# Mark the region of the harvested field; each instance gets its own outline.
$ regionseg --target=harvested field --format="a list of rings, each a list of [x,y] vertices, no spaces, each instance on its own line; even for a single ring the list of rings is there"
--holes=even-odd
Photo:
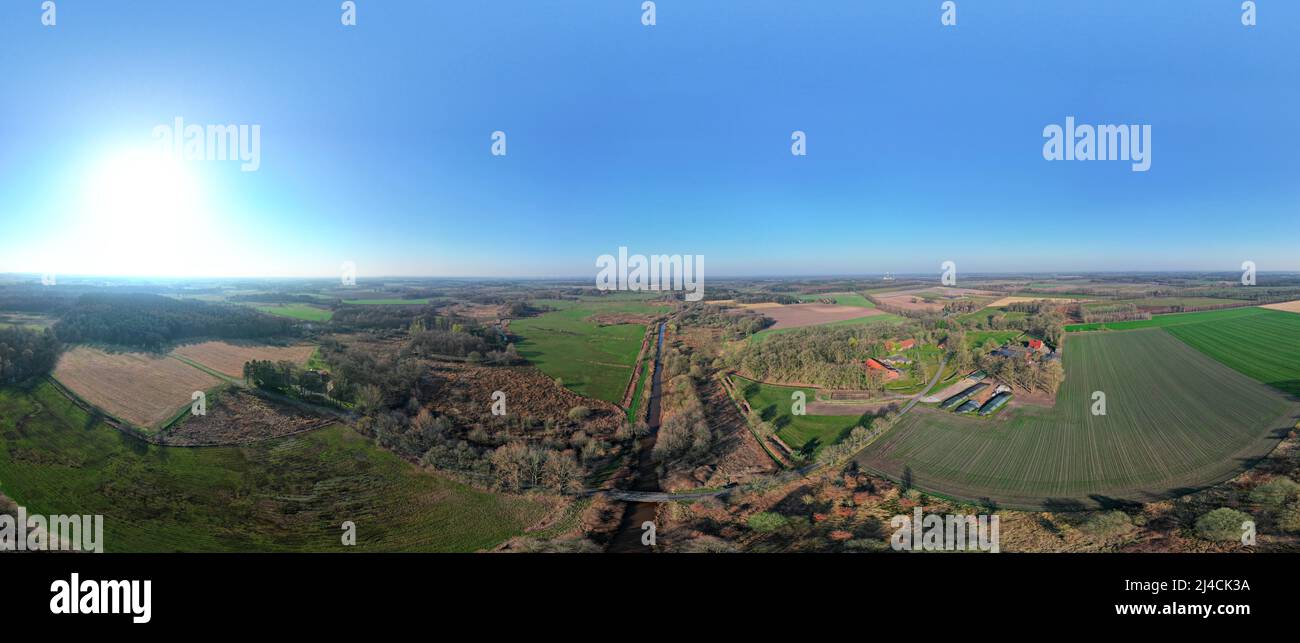
[[[190,403],[194,391],[206,391],[223,383],[211,375],[175,359],[140,353],[109,354],[97,349],[81,346],[66,352],[61,358],[53,374],[56,379],[80,398],[115,417],[141,427],[152,429],[169,420]]]
[[[1051,409],[1023,407],[991,419],[966,417],[918,406],[856,458],[861,466],[895,479],[910,477],[919,489],[974,502],[986,498],[1011,508],[1070,510],[1101,506],[1116,499],[1148,502],[1178,496],[1231,478],[1271,451],[1295,422],[1300,404],[1191,348],[1162,329],[1116,333],[1095,333],[1070,337],[1065,355],[1066,378]],[[1107,396],[1107,414],[1092,415],[1092,392],[1103,391]]]
[[[926,288],[873,294],[874,299],[882,305],[889,306],[904,310],[934,312],[940,311],[947,302],[981,296],[990,296],[996,294],[974,289],[948,287]]]
[[[324,418],[306,413],[294,406],[281,402],[273,401],[246,390],[235,388],[208,398],[207,413],[202,416],[191,416],[162,434],[160,443],[171,446],[206,446],[242,444],[291,435],[318,428],[322,428],[337,421],[333,418]]]
[[[876,309],[857,306],[834,305],[810,303],[809,304],[775,305],[759,309],[762,314],[775,320],[770,329],[791,328],[823,324],[884,314],[884,312]]]
[[[237,344],[215,341],[182,346],[173,350],[171,354],[195,362],[215,371],[236,379],[243,379],[243,366],[246,362],[254,360],[289,361],[301,366],[305,365],[317,347],[310,345],[303,345],[286,347],[250,344]]]
[[[1065,304],[1081,302],[1082,300],[1070,298],[1048,297],[1007,296],[999,299],[988,304],[987,307],[997,308],[1006,306],[1015,303],[1022,303],[1034,301],[1046,301]]]
[[[1295,300],[1293,301],[1271,304],[1260,306],[1263,308],[1287,312],[1300,313],[1300,300]]]

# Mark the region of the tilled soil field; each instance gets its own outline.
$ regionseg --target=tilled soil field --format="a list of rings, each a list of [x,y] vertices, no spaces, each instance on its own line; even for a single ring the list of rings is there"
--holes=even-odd
[[[124,353],[112,354],[82,346],[66,352],[60,360],[53,374],[58,381],[82,399],[116,417],[141,427],[152,428],[169,419],[183,407],[190,404],[193,392],[208,390],[222,383],[217,378],[175,359],[142,353]]]
[[[232,344],[227,342],[212,341],[182,346],[173,350],[172,354],[183,357],[231,377],[242,378],[244,363],[255,360],[289,361],[301,366],[307,362],[315,350],[315,346],[305,345],[283,347],[277,346]]]

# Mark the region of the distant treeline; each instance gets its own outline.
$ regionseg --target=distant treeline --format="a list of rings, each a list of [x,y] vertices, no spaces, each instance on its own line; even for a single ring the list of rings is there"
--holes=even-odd
[[[14,384],[32,377],[49,373],[58,361],[60,344],[52,330],[38,331],[24,328],[14,327],[12,328],[0,328],[0,384]]]
[[[406,329],[413,323],[421,322],[430,327],[434,327],[440,317],[438,305],[427,304],[415,309],[407,306],[378,305],[372,306],[345,306],[336,310],[330,322],[332,327],[340,331],[359,330]]]
[[[200,337],[227,339],[250,339],[289,335],[296,330],[291,320],[264,314],[245,306],[176,299],[148,294],[86,294],[79,297],[71,309],[65,312],[54,327],[59,339],[68,343],[99,342],[155,350],[178,340]]]
[[[311,295],[278,293],[254,293],[250,294],[231,295],[227,298],[231,301],[262,303],[299,303],[321,305],[327,305],[338,302],[338,298],[328,299]]]

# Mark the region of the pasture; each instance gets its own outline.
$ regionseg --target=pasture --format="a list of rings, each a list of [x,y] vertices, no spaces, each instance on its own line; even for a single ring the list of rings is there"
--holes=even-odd
[[[194,391],[207,391],[223,384],[218,378],[172,358],[142,353],[109,353],[80,345],[64,353],[53,372],[53,377],[78,397],[114,417],[145,429],[156,429],[178,414],[181,409],[190,405]]]
[[[1070,336],[1064,354],[1066,377],[1053,408],[1018,407],[991,420],[966,417],[918,406],[856,458],[863,467],[898,480],[907,479],[923,490],[973,502],[987,498],[1005,507],[1032,509],[1068,509],[1102,506],[1116,499],[1151,501],[1175,496],[1228,479],[1271,451],[1300,412],[1300,404],[1195,350],[1161,329],[1100,333]],[[1093,415],[1093,391],[1106,393],[1106,415]]]
[[[243,379],[243,366],[246,362],[255,360],[288,361],[300,366],[307,364],[315,352],[317,347],[310,345],[301,345],[285,347],[242,343],[238,344],[219,341],[211,341],[177,347],[169,354],[238,380]]]
[[[816,389],[768,385],[739,377],[734,377],[734,381],[754,412],[765,422],[769,423],[776,429],[776,435],[792,449],[813,456],[823,448],[844,438],[859,421],[857,416],[808,415],[796,416],[791,413],[793,401],[792,396],[795,391],[804,391],[806,402],[810,405],[816,400]]]
[[[632,374],[646,329],[644,324],[602,324],[590,318],[597,316],[614,314],[651,315],[663,312],[667,308],[633,300],[601,301],[542,300],[534,303],[562,309],[531,317],[512,319],[509,332],[519,337],[516,347],[520,354],[547,375],[562,381],[565,387],[581,395],[620,404]]]
[[[93,420],[49,384],[42,383],[29,390],[0,388],[0,490],[35,514],[103,514],[106,552],[414,551],[469,552],[493,547],[541,520],[550,509],[544,500],[482,492],[424,471],[373,445],[370,440],[338,424],[305,434],[239,447],[179,448],[144,444]],[[340,524],[348,519],[358,524],[356,547],[341,547]]]
[[[1300,395],[1300,315],[1264,309],[1261,314],[1168,327],[1167,331],[1194,348],[1251,378],[1292,394]]]
[[[334,312],[324,308],[303,304],[279,304],[277,305],[259,305],[254,307],[259,311],[274,315],[307,321],[318,322],[330,321]]]
[[[1079,332],[1103,330],[1131,330],[1149,328],[1166,328],[1180,325],[1241,318],[1264,314],[1269,314],[1268,310],[1256,307],[1242,307],[1208,311],[1157,315],[1147,320],[1078,324],[1065,325],[1066,332]]]

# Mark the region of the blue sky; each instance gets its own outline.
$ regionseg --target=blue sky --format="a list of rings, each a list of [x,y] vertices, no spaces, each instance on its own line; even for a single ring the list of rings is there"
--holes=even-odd
[[[596,256],[615,252],[703,254],[708,275],[795,275],[935,272],[948,259],[964,271],[1236,269],[1250,259],[1262,270],[1300,270],[1300,3],[1261,0],[1257,27],[1243,28],[1237,0],[1117,2],[958,0],[958,26],[940,25],[940,1],[659,0],[655,27],[642,26],[640,0],[493,0],[421,2],[357,0],[358,26],[340,25],[339,1],[185,2],[58,0],[57,26],[42,27],[39,1],[0,4],[0,271],[172,275],[329,276],[350,259],[364,275],[594,276]],[[132,212],[130,188],[106,211],[91,187],[162,180],[149,173],[119,181],[122,151],[149,144],[152,129],[181,115],[188,123],[261,125],[261,168],[249,173],[228,162],[185,162],[187,213],[143,219]],[[1073,115],[1081,123],[1151,124],[1153,166],[1143,174],[1124,162],[1047,162],[1042,158],[1043,127]],[[808,156],[790,155],[791,131],[807,132]],[[495,129],[508,134],[508,156],[489,154]]]

